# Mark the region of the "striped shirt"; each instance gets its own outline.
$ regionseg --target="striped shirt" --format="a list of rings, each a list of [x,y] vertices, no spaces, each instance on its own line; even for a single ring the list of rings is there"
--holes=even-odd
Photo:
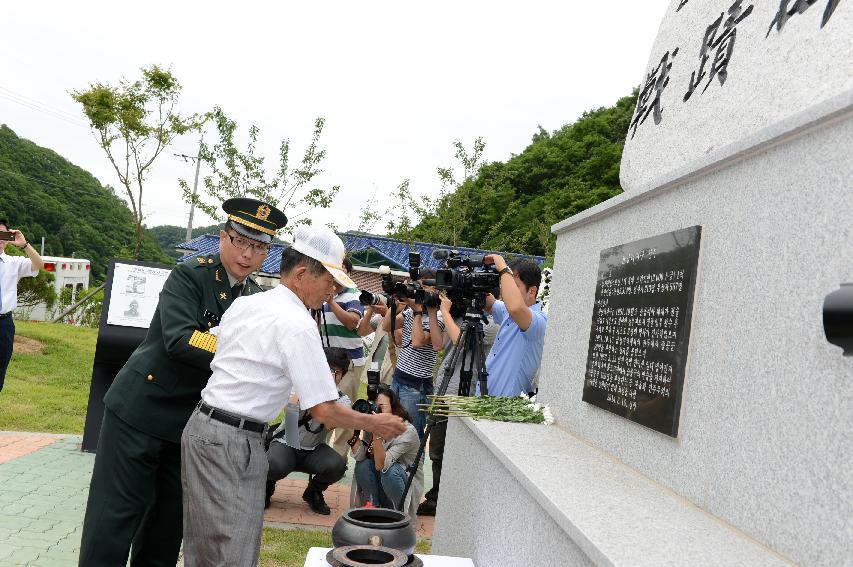
[[[323,307],[323,315],[325,319],[325,324],[320,318],[320,332],[324,339],[324,345],[328,339],[328,346],[345,349],[354,366],[363,366],[366,360],[364,354],[364,343],[356,329],[350,330],[343,325],[332,310],[327,302]],[[364,308],[359,301],[360,291],[356,288],[347,288],[335,297],[335,302],[345,311],[355,313],[363,317]]]
[[[414,315],[411,309],[407,309],[403,312],[402,341],[398,351],[396,368],[413,378],[425,380],[432,382],[433,369],[437,361],[437,352],[433,349],[429,339],[425,346],[419,347],[411,346]],[[429,318],[426,311],[421,319],[424,331],[428,336],[430,327]],[[444,324],[438,312],[438,322],[440,330],[444,332]]]

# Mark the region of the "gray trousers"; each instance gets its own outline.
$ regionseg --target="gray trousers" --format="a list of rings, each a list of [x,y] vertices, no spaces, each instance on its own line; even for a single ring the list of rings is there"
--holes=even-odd
[[[255,567],[258,562],[263,523],[264,492],[268,463],[261,434],[240,429],[212,419],[196,409],[184,429],[181,442],[181,477],[183,492],[184,536],[184,563],[186,567]]]

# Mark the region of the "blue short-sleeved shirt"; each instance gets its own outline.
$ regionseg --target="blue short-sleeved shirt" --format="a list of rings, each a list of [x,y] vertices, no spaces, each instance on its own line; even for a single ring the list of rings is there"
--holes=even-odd
[[[496,301],[492,306],[491,315],[500,326],[493,346],[486,360],[486,366],[488,373],[488,394],[492,396],[514,396],[532,391],[532,382],[541,362],[547,317],[541,310],[541,306],[538,302],[530,307],[533,316],[530,325],[526,331],[522,331],[509,314],[504,302]]]

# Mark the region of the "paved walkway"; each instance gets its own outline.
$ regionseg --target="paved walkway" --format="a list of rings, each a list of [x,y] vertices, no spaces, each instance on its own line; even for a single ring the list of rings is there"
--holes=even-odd
[[[30,433],[0,432],[0,543],[0,566],[65,567],[76,565],[83,519],[94,456],[80,451],[81,436]],[[342,512],[348,508],[352,465],[346,478],[326,491],[326,500],[332,510],[330,516],[314,514],[300,497],[308,481],[306,475],[297,475],[279,482],[270,507],[265,514],[266,524],[272,527],[287,525],[306,528],[329,529]],[[432,537],[433,517],[418,518],[418,537]],[[430,464],[426,460],[426,487],[431,485]]]

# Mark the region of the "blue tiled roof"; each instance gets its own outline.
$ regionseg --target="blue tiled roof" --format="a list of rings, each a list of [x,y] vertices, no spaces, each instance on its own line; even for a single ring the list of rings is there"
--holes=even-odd
[[[402,241],[387,237],[352,233],[339,233],[348,252],[354,252],[372,249],[384,256],[394,263],[406,269],[408,265],[408,255],[410,251],[420,252],[421,256],[422,266],[435,269],[440,268],[444,262],[432,258],[432,251],[452,248],[448,246],[431,243]],[[197,237],[188,242],[180,244],[175,248],[193,251],[177,261],[184,262],[199,256],[219,253],[219,236],[206,234]],[[272,249],[260,268],[260,272],[268,274],[278,274],[282,252],[285,246],[273,243]],[[482,255],[495,252],[507,257],[520,255],[512,253],[463,247],[455,248],[462,255]],[[542,266],[546,260],[544,256],[524,256]]]
[[[431,258],[434,250],[445,250],[453,248],[463,255],[483,255],[491,253],[497,253],[505,257],[523,256],[534,261],[541,267],[547,258],[540,256],[530,256],[491,250],[487,250],[463,247],[453,247],[446,245],[432,243],[404,241],[382,236],[378,236],[356,233],[344,233],[339,235],[344,241],[346,249],[350,252],[371,249],[375,250],[406,270],[409,263],[408,256],[409,252],[420,252],[422,266],[434,269],[442,268],[444,261]]]

